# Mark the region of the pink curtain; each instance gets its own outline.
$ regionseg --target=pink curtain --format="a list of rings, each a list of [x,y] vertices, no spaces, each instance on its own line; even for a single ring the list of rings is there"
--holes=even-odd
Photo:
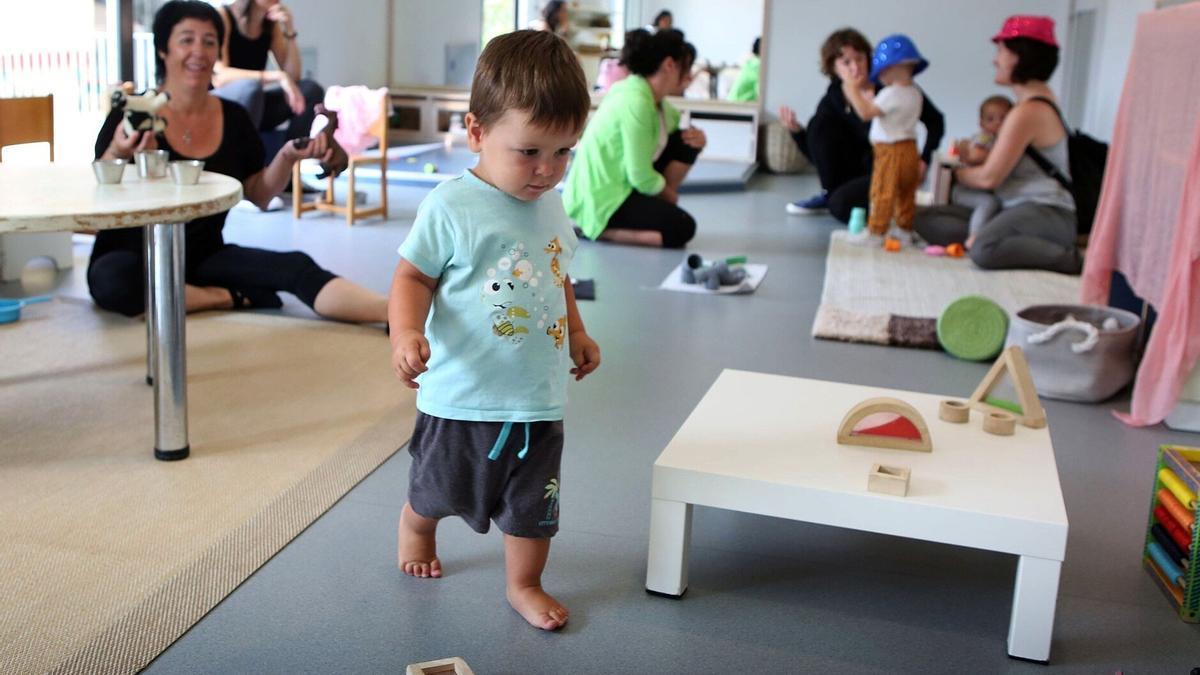
[[[1200,3],[1140,14],[1133,50],[1117,115],[1104,183],[1083,274],[1082,302],[1106,305],[1113,270],[1124,273],[1135,293],[1154,306],[1160,315],[1135,381],[1130,415],[1117,414],[1126,423],[1140,426],[1159,423],[1175,407],[1180,390],[1200,354],[1200,199],[1195,192],[1200,189],[1200,70],[1193,59],[1200,30]]]

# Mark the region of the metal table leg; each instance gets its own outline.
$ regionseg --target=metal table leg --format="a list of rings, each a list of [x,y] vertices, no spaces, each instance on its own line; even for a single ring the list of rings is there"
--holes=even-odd
[[[153,256],[151,243],[153,225],[143,227],[144,251],[144,277],[145,311],[147,360],[146,369],[146,384],[152,386],[154,382],[155,354],[157,342],[154,332],[154,323],[152,319],[154,312],[154,308],[152,288],[152,278],[150,274],[150,262]]]
[[[176,460],[186,458],[190,452],[187,427],[186,355],[184,285],[184,258],[185,238],[183,224],[157,224],[150,227],[149,261],[151,302],[148,308],[148,329],[153,337],[153,379],[155,399],[155,458],[162,460]]]

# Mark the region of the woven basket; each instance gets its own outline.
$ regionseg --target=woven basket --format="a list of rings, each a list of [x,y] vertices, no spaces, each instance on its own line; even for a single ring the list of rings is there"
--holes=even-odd
[[[776,120],[762,124],[763,141],[760,145],[760,161],[765,168],[773,173],[786,174],[799,173],[809,166],[808,161],[800,151],[791,135],[785,126]]]

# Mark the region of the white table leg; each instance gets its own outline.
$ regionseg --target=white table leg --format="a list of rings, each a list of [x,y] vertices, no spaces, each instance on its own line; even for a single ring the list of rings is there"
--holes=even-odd
[[[693,508],[691,504],[652,498],[646,590],[654,593],[678,597],[686,591],[688,581],[687,577]]]
[[[150,237],[150,286],[152,295],[148,318],[153,323],[152,332],[156,343],[152,352],[154,360],[153,375],[156,427],[154,456],[161,460],[176,460],[186,458],[189,453],[187,422],[186,358],[184,275],[185,234],[183,225],[157,224],[152,226]]]
[[[1008,642],[1008,654],[1012,657],[1048,664],[1061,568],[1061,561],[1022,556],[1019,560],[1015,584]]]

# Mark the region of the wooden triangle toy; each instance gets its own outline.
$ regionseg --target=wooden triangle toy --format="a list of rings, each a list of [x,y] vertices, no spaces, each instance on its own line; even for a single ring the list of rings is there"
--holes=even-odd
[[[1020,423],[1030,428],[1044,428],[1047,424],[1046,416],[1037,394],[1023,351],[1017,346],[1013,345],[1005,349],[982,380],[970,398],[969,404],[972,408],[986,412],[1002,412],[1015,414]],[[989,402],[988,398],[994,388],[1000,383],[1005,372],[1007,372],[1017,395],[1019,412],[1012,407],[1002,407]]]

